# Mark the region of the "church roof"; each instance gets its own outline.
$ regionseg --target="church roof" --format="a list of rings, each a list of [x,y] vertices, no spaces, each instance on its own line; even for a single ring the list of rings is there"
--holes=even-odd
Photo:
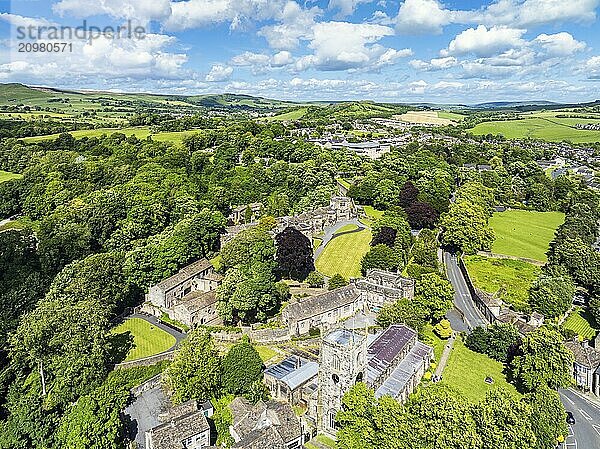
[[[368,371],[375,376],[374,380],[390,366],[398,356],[406,347],[417,336],[417,332],[405,325],[392,325],[378,336],[371,344],[368,349]]]
[[[265,374],[274,377],[287,385],[292,390],[304,384],[318,374],[319,364],[315,362],[294,355],[285,359],[285,360],[278,364],[269,367],[265,370]]]

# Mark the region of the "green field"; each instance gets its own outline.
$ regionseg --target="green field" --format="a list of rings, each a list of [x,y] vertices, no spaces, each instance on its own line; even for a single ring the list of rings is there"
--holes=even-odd
[[[438,115],[439,118],[452,120],[455,121],[462,121],[467,116],[460,114],[456,113],[447,111],[438,111],[437,115]]]
[[[425,337],[423,341],[424,343],[433,347],[436,361],[439,361],[443,352],[446,342],[438,337],[433,331],[433,325],[428,323],[425,327],[423,333]]]
[[[169,142],[174,143],[181,142],[185,136],[191,135],[200,132],[197,130],[190,130],[178,132],[163,132],[152,134],[148,127],[128,127],[124,128],[101,128],[89,130],[81,130],[68,132],[75,138],[78,139],[85,137],[99,137],[103,135],[108,135],[116,133],[122,133],[128,136],[134,135],[141,140],[151,136],[153,140],[163,142]],[[21,140],[28,142],[36,142],[55,139],[60,135],[58,134],[53,134],[51,135],[37,136],[24,138]]]
[[[265,346],[255,346],[255,348],[259,354],[263,362],[266,362],[274,357],[279,355],[279,353],[273,349],[269,347]]]
[[[573,119],[559,119],[555,120],[537,116],[538,117],[525,118],[517,120],[484,122],[478,124],[473,128],[468,131],[475,135],[482,135],[491,134],[496,135],[500,134],[509,139],[520,139],[527,138],[540,139],[550,141],[561,141],[566,140],[576,143],[581,143],[600,142],[600,131],[584,130],[580,130],[569,126],[569,122],[564,121]],[[583,123],[586,121],[582,120],[578,123]]]
[[[507,303],[512,305],[516,310],[525,311],[529,309],[528,294],[531,283],[536,279],[541,271],[540,267],[523,261],[506,259],[490,258],[479,256],[464,256],[463,259],[468,269],[471,279],[477,288],[492,294],[498,293],[498,297]]]
[[[543,262],[547,261],[546,253],[557,228],[564,222],[564,214],[560,212],[541,212],[518,210],[510,210],[505,212],[495,213],[489,221],[497,236],[492,248],[493,253],[533,259]]]
[[[267,121],[279,121],[298,120],[304,116],[307,112],[307,108],[301,108],[289,112],[269,117],[267,117]]]
[[[0,183],[8,181],[15,179],[18,179],[22,177],[22,175],[4,171],[0,170]]]
[[[477,353],[467,348],[462,341],[462,337],[458,337],[456,340],[447,364],[442,376],[443,378],[442,383],[449,385],[463,393],[470,401],[477,402],[483,399],[488,391],[502,387],[509,390],[516,398],[520,396],[515,387],[508,383],[503,372],[504,367],[502,363],[496,361],[483,354]],[[494,384],[487,384],[484,379],[489,376],[494,380]]]
[[[587,340],[592,340],[598,333],[598,326],[591,315],[586,311],[580,308],[578,308],[572,312],[563,324],[564,328],[572,330],[578,335]]]
[[[337,235],[350,232],[359,229],[359,227],[355,224],[349,224],[344,226],[343,226],[335,231],[334,235]]]
[[[173,336],[159,328],[144,320],[139,318],[132,318],[126,320],[114,329],[113,333],[117,334],[129,331],[133,337],[134,341],[134,345],[129,352],[125,361],[135,360],[158,354],[167,350],[175,345],[176,340]]]
[[[360,263],[363,256],[369,251],[372,235],[370,229],[366,229],[362,231],[343,235],[332,239],[326,246],[316,262],[316,269],[326,276],[330,277],[338,273],[348,279],[352,277],[356,278],[361,276]]]

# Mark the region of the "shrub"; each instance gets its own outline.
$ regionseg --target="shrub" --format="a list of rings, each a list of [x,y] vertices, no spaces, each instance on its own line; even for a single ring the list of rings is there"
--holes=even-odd
[[[452,333],[453,332],[449,321],[445,319],[444,319],[437,323],[434,327],[434,331],[439,337],[443,339],[447,339],[451,337]]]

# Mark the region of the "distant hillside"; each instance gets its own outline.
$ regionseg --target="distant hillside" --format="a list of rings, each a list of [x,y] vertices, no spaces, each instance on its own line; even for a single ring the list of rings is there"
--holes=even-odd
[[[0,102],[4,104],[9,103],[22,102],[27,100],[42,99],[46,99],[55,96],[54,91],[50,89],[36,88],[30,87],[17,83],[10,83],[8,84],[0,84]]]

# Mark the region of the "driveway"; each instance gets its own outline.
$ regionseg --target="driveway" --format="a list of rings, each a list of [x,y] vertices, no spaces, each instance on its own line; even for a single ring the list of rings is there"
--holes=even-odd
[[[570,436],[563,445],[563,449],[593,449],[600,448],[600,405],[592,402],[583,395],[575,390],[570,389],[568,390],[559,390],[560,397],[566,410],[572,412],[575,418],[575,424],[570,426]]]
[[[455,291],[454,299],[454,303],[456,307],[462,314],[461,318],[469,330],[479,326],[485,326],[489,324],[476,306],[472,298],[465,279],[458,265],[456,256],[446,252],[444,254],[444,261],[446,266],[448,279],[451,283]],[[455,316],[452,320],[456,320]]]
[[[352,224],[357,225],[359,229],[349,232],[359,232],[367,227],[357,219],[353,219],[351,220],[346,220],[338,222],[334,225],[324,229],[324,235],[321,237],[317,237],[322,239],[322,243],[316,250],[314,254],[314,260],[316,261],[324,249],[327,244],[335,237],[335,232],[344,226]]]
[[[133,313],[124,319],[133,318],[138,318],[146,321],[166,332],[173,336],[176,340],[176,344],[168,350],[170,350],[179,345],[181,341],[185,339],[187,335],[177,330],[172,327],[167,325],[155,317],[150,315],[137,313]]]
[[[155,387],[146,391],[136,398],[124,411],[125,415],[130,419],[129,432],[131,439],[135,441],[139,448],[145,448],[145,432],[163,423],[157,418],[169,408],[169,401],[163,391],[160,387]]]

